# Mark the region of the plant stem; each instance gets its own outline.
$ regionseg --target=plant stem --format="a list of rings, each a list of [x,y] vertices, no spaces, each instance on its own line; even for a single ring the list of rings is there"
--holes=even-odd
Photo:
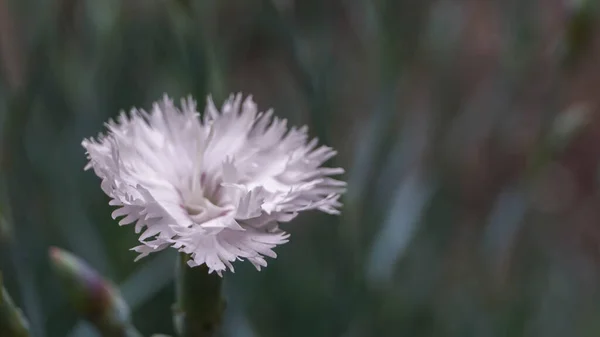
[[[2,285],[1,274],[0,277],[0,335],[4,337],[29,337],[30,335],[28,327],[28,323],[23,316],[21,311],[16,307],[8,293]]]
[[[221,324],[223,312],[225,307],[225,302],[221,296],[222,278],[215,273],[209,274],[207,266],[203,265],[192,268],[187,265],[189,258],[186,254],[180,254],[178,260],[176,272],[176,288],[177,302],[174,308],[174,322],[176,330],[181,337],[211,337],[216,336]]]

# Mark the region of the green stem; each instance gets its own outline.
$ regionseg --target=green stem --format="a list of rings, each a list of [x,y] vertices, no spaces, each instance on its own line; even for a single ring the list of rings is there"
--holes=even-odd
[[[7,337],[29,337],[30,335],[28,327],[28,323],[22,314],[22,312],[16,307],[8,293],[2,285],[1,274],[0,277],[0,336]]]
[[[211,337],[216,336],[221,324],[223,312],[225,307],[225,302],[221,296],[222,278],[215,273],[211,274],[208,273],[208,268],[204,265],[192,268],[187,265],[189,258],[186,254],[180,254],[178,260],[176,272],[176,290],[177,302],[174,308],[174,321],[176,330],[181,337]]]

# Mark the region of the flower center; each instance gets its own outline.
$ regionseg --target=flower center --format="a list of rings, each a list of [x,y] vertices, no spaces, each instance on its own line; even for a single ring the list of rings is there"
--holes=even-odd
[[[205,174],[202,174],[200,181],[194,186],[190,186],[182,195],[183,202],[181,206],[188,214],[191,219],[197,224],[201,224],[211,220],[225,215],[228,213],[227,204],[222,198],[220,181],[207,182]]]

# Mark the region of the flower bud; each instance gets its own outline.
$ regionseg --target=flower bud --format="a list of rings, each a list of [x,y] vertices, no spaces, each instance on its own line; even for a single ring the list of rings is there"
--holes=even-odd
[[[128,330],[130,326],[129,320],[130,316],[129,308],[114,285],[103,277],[79,258],[72,254],[53,246],[50,250],[51,262],[62,283],[71,303],[77,312],[93,324],[105,335],[116,336],[128,334],[118,332]]]

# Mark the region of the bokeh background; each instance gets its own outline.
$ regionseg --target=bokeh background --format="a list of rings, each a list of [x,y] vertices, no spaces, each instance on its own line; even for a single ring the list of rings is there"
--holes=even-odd
[[[0,0],[0,69],[1,203],[0,265],[6,286],[28,317],[35,337],[98,336],[69,305],[48,261],[48,247],[57,246],[72,251],[118,285],[132,309],[134,323],[144,335],[173,332],[171,313],[175,252],[165,251],[134,264],[136,237],[131,227],[119,227],[110,217],[111,210],[94,173],[83,171],[85,156],[80,140],[103,131],[103,121],[135,106],[146,108],[165,93],[177,99],[191,94],[202,103],[209,92],[219,104],[233,91],[252,94],[262,110],[271,107],[293,125],[309,125],[311,135],[340,151],[330,164],[344,167],[349,185],[342,216],[307,213],[283,227],[292,234],[291,242],[277,249],[278,257],[259,273],[248,263],[238,263],[235,274],[226,275],[225,292],[228,302],[223,335],[235,337],[490,336],[600,336],[600,104],[600,31],[597,1],[587,0],[141,0]]]

